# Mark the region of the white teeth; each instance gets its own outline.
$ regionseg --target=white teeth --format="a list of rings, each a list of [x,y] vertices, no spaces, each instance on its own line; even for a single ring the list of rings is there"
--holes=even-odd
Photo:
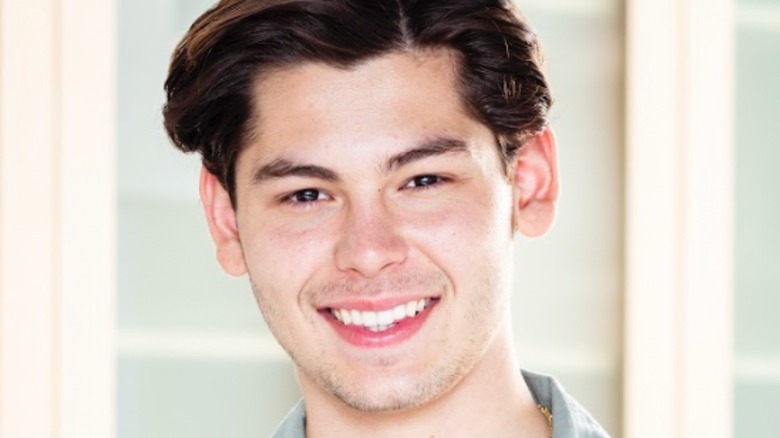
[[[362,312],[363,320],[363,325],[366,326],[374,326],[378,325],[377,317],[377,313],[372,311],[365,311],[367,312]]]
[[[394,324],[390,324],[391,325],[389,325],[367,326],[366,328],[371,331],[374,332],[378,332],[386,330],[394,326]]]
[[[352,321],[355,325],[363,325],[363,321],[361,312],[357,310],[353,310],[349,311],[343,310],[342,312],[350,313]]]
[[[426,298],[399,305],[393,308],[381,311],[365,311],[342,309],[332,309],[331,311],[336,319],[346,325],[354,324],[362,326],[372,331],[377,332],[386,330],[394,326],[396,322],[400,321],[406,318],[411,318],[415,316],[420,312],[431,302],[431,298]]]
[[[407,303],[405,307],[405,312],[407,317],[412,317],[416,315],[417,311],[417,306],[416,302],[412,301],[412,302]]]
[[[394,314],[393,310],[387,310],[385,311],[377,312],[377,321],[378,325],[383,326],[389,325],[393,323],[394,319]]]
[[[394,320],[400,320],[406,317],[406,309],[405,305],[399,305],[393,309],[393,316]]]

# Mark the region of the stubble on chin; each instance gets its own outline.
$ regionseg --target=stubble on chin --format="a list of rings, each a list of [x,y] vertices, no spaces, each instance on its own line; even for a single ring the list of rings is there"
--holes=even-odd
[[[433,363],[425,365],[421,374],[397,375],[393,373],[397,359],[379,357],[370,367],[375,369],[373,375],[363,380],[350,370],[350,364],[337,365],[324,346],[318,346],[318,351],[304,351],[305,346],[296,341],[296,327],[287,320],[278,305],[250,276],[250,281],[261,311],[270,329],[282,347],[292,359],[300,373],[319,389],[352,409],[366,413],[395,412],[416,408],[431,402],[457,385],[474,365],[483,349],[478,344],[486,342],[484,337],[477,335],[454,343],[461,343],[457,351],[453,351],[453,340],[437,339],[433,347],[442,349],[440,358],[434,358]],[[361,294],[376,294],[388,291],[434,291],[438,293],[451,287],[443,273],[387,277],[378,281],[358,281],[342,280],[325,282],[305,289],[297,299],[315,303]],[[474,309],[490,304],[483,302],[471,303]],[[467,319],[481,319],[473,315],[467,315]],[[442,327],[440,331],[445,334],[448,327]],[[381,372],[384,367],[388,372]]]
[[[417,407],[426,404],[453,386],[459,380],[456,372],[448,367],[440,367],[439,369],[429,370],[425,376],[418,376],[414,378],[399,378],[395,382],[385,381],[378,385],[371,383],[364,385],[355,384],[347,385],[339,383],[344,379],[338,378],[338,374],[326,369],[317,369],[305,371],[307,375],[315,384],[347,406],[360,412],[373,413],[400,411]]]

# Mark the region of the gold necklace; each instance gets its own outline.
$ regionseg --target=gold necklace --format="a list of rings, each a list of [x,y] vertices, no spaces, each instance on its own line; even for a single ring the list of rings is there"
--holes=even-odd
[[[549,428],[549,438],[553,438],[553,416],[550,410],[546,407],[542,405],[538,405],[538,407],[547,420]]]

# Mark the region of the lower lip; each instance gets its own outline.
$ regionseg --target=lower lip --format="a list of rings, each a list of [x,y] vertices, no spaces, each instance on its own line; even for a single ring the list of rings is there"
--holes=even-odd
[[[329,310],[322,312],[338,334],[346,341],[355,346],[367,348],[376,348],[387,347],[399,344],[409,339],[417,333],[439,300],[432,300],[428,306],[412,318],[405,318],[395,323],[395,325],[383,331],[376,332],[369,330],[363,326],[353,325],[345,325],[338,321]]]

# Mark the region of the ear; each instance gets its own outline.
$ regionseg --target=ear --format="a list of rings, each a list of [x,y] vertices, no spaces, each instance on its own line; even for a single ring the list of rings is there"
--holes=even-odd
[[[240,276],[246,273],[246,266],[238,232],[235,211],[231,203],[230,198],[226,190],[215,176],[202,166],[200,178],[200,197],[202,202],[211,236],[216,246],[218,261],[225,272],[233,276]]]
[[[513,228],[528,237],[537,237],[546,233],[554,223],[559,192],[556,141],[553,131],[548,127],[541,133],[529,140],[521,147],[512,163],[513,199]]]

